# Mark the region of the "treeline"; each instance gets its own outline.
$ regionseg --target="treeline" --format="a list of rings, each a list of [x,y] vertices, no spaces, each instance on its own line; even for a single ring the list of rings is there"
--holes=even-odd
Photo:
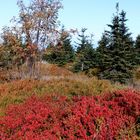
[[[98,45],[95,49],[93,46],[94,41],[92,35],[86,35],[86,30],[84,27],[79,34],[78,32],[78,37],[77,41],[73,47],[72,42],[71,44],[73,34],[71,33],[76,31],[67,32],[63,27],[61,31],[57,31],[55,28],[57,19],[56,16],[61,6],[54,0],[51,5],[49,5],[53,13],[53,4],[57,5],[57,9],[56,15],[52,15],[46,12],[45,8],[48,9],[47,3],[36,3],[31,3],[30,7],[25,6],[21,0],[20,5],[19,21],[16,21],[17,24],[20,23],[19,27],[14,26],[12,29],[8,27],[3,29],[3,32],[1,36],[3,42],[0,46],[0,68],[9,70],[16,66],[20,71],[20,67],[26,62],[28,68],[27,72],[30,77],[35,73],[35,62],[40,62],[43,60],[48,62],[57,64],[60,66],[70,67],[71,70],[75,72],[84,72],[90,76],[96,76],[101,79],[108,79],[114,82],[126,83],[130,82],[133,78],[133,72],[140,64],[140,35],[138,35],[134,42],[126,22],[127,22],[126,13],[122,10],[120,13],[119,8],[117,3],[116,8],[116,12],[113,16],[111,24],[107,24],[109,29],[104,31],[101,38],[98,43]],[[44,8],[44,10],[40,11],[39,10],[40,6]],[[49,26],[46,22],[50,22]],[[31,9],[32,12],[28,13]],[[50,21],[49,18],[53,19]],[[57,41],[54,39],[57,38]],[[36,8],[29,8],[34,7]]]
[[[103,32],[102,36],[99,42],[98,41],[98,46],[97,48],[93,48],[93,41],[91,37],[86,35],[85,34],[86,30],[84,27],[81,31],[81,32],[78,37],[78,41],[76,43],[76,50],[71,44],[71,37],[68,35],[63,38],[62,36],[61,39],[61,43],[59,47],[58,46],[54,47],[49,46],[46,50],[43,56],[43,59],[49,62],[58,64],[58,65],[62,66],[68,63],[71,67],[71,63],[72,63],[72,67],[71,69],[76,72],[84,71],[85,72],[90,75],[90,76],[95,75],[102,79],[108,79],[112,81],[113,82],[128,83],[133,77],[133,71],[139,64],[140,66],[140,35],[138,35],[134,42],[133,38],[131,36],[131,31],[130,33],[129,29],[126,24],[127,21],[126,14],[127,13],[122,10],[120,13],[118,7],[116,7],[116,12],[113,17],[111,23],[107,25],[109,28],[109,30]]]

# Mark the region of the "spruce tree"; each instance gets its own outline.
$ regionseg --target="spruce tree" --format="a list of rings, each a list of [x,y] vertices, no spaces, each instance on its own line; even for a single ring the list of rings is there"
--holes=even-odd
[[[44,54],[43,58],[49,62],[52,63],[59,64],[57,65],[62,66],[66,64],[74,61],[75,57],[75,52],[71,44],[71,38],[68,32],[65,31],[64,28],[62,28],[60,40],[59,40],[57,45],[55,47],[51,47],[51,45],[48,47],[49,53],[50,54],[46,53],[48,54]]]
[[[134,47],[135,54],[134,52],[135,55],[135,63],[138,67],[140,64],[140,35],[138,35],[135,42],[135,49]]]
[[[102,67],[102,71],[100,74],[101,78],[109,79],[114,82],[126,83],[127,82],[132,78],[132,71],[133,67],[131,59],[132,55],[133,42],[131,37],[131,33],[129,33],[129,29],[126,25],[127,18],[126,20],[126,14],[123,10],[120,14],[119,12],[119,8],[117,3],[116,10],[117,10],[112,20],[112,23],[107,26],[111,29],[108,31],[106,31],[107,35],[107,37],[109,40],[108,44],[106,44],[107,50],[107,52],[103,54],[108,56],[106,58],[105,56],[104,62],[108,65],[104,65],[103,69]],[[101,41],[100,44],[101,46]]]
[[[75,57],[75,52],[73,46],[71,44],[71,38],[69,34],[67,34],[67,35],[63,37],[62,42],[62,48],[64,52],[64,56],[63,54],[64,60],[65,62],[63,63],[69,63],[74,61]]]
[[[102,72],[106,66],[107,68],[108,62],[107,60],[109,59],[108,51],[109,39],[105,31],[102,35],[101,39],[98,43],[98,46],[96,50],[97,59],[95,60],[97,61],[96,64],[97,62],[96,67],[99,68]]]
[[[81,30],[81,34],[79,34],[79,39],[78,37],[79,43],[77,43],[76,59],[77,60],[75,65],[74,67],[74,71],[85,71],[89,70],[89,69],[94,67],[95,65],[96,60],[94,59],[96,59],[95,55],[95,51],[93,47],[92,40],[92,36],[90,40],[88,35],[87,37],[85,34],[85,31],[88,30],[84,28]]]
[[[85,35],[85,33],[87,29],[86,28],[82,28],[81,30],[81,34],[78,35],[78,39],[79,43],[76,42],[77,46],[77,53],[80,53],[85,51],[86,46],[88,42],[88,37],[89,36]]]

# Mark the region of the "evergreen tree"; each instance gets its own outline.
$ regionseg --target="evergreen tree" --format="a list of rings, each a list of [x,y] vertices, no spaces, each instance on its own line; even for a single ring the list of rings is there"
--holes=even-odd
[[[85,33],[86,29],[84,27],[81,31],[81,34],[79,34],[79,39],[78,37],[79,43],[77,43],[77,47],[76,58],[77,59],[74,69],[74,71],[87,71],[89,69],[94,67],[95,65],[96,60],[94,59],[96,59],[95,55],[95,51],[93,47],[92,41],[92,37],[90,40],[89,37],[85,35]]]
[[[107,60],[109,59],[108,51],[109,39],[105,31],[102,35],[101,39],[98,43],[98,48],[96,49],[97,59],[96,58],[97,62],[95,63],[97,63],[96,67],[98,67],[102,72],[106,66],[107,68],[108,62]]]
[[[126,15],[126,14],[123,10],[120,14],[119,12],[119,8],[117,3],[116,10],[117,8],[116,15],[114,15],[112,22],[113,23],[108,25],[108,26],[110,29],[110,31],[106,31],[109,41],[106,45],[107,52],[104,52],[104,55],[108,56],[103,58],[105,58],[104,60],[105,64],[102,66],[102,70],[103,70],[100,74],[101,78],[109,79],[114,82],[118,82],[125,83],[129,81],[132,76],[132,72],[133,66],[131,59],[131,58],[133,54],[132,52],[133,48],[133,42],[131,37],[131,33],[129,33],[129,30],[126,25],[126,20],[127,22]],[[99,46],[102,45],[100,41]]]
[[[82,28],[81,30],[81,34],[78,35],[78,39],[79,43],[75,43],[77,44],[77,53],[79,53],[84,52],[86,47],[88,43],[88,36],[85,35],[85,33],[87,29],[86,28]]]
[[[44,59],[50,62],[50,63],[54,63],[60,65],[58,66],[62,66],[66,64],[67,63],[73,62],[75,57],[75,53],[73,48],[71,44],[71,38],[69,34],[63,29],[65,28],[62,28],[61,35],[61,37],[58,43],[55,47],[51,47],[51,44],[48,48],[48,49],[50,53],[48,55],[48,53],[43,56],[43,60]]]
[[[74,49],[71,44],[71,38],[69,34],[68,34],[64,35],[64,37],[62,39],[62,49],[63,49],[65,53],[63,57],[64,57],[65,63],[69,63],[74,61],[75,57],[75,53]]]
[[[135,49],[134,47],[135,53],[134,52],[135,55],[135,63],[136,65],[140,65],[140,35],[138,35],[135,42]]]

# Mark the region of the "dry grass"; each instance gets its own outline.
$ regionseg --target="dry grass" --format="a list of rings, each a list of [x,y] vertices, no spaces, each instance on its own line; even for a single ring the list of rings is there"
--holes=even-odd
[[[115,90],[114,86],[111,85],[109,81],[101,80],[99,80],[95,78],[89,78],[82,76],[72,76],[70,77],[64,77],[60,78],[58,77],[54,79],[55,78],[51,78],[48,80],[27,80],[29,79],[23,80],[18,80],[8,83],[0,84],[0,108],[1,114],[6,107],[11,104],[18,104],[23,102],[29,97],[33,95],[41,96],[48,95],[64,95],[69,97],[70,98],[75,95],[77,96],[82,95],[90,96],[93,95],[99,95],[103,93],[103,92],[107,92]]]
[[[40,68],[40,74],[44,76],[51,76],[49,75],[53,76],[51,75],[56,76],[71,76],[74,74],[72,72],[65,68],[59,67],[57,65],[51,64],[44,64],[42,63],[37,66]]]
[[[12,69],[7,70],[5,69],[0,69],[0,83],[10,82],[16,80],[22,79],[23,80],[31,78],[36,79],[47,79],[44,77],[58,77],[56,76],[62,77],[76,75],[72,73],[72,72],[65,68],[59,67],[57,65],[51,64],[41,63],[39,62],[35,64],[35,69],[34,69],[32,77],[29,76],[28,68],[27,68],[26,64],[22,65],[19,69],[15,67]]]
[[[49,95],[53,95],[55,94],[68,96],[70,98],[75,95],[77,96],[82,95],[90,96],[95,95],[99,95],[105,92],[110,92],[117,89],[120,89],[125,88],[120,85],[111,85],[110,81],[104,80],[99,80],[96,78],[90,78],[84,75],[80,74],[75,74],[68,70],[64,68],[59,67],[55,65],[49,64],[45,64],[41,63],[43,64],[39,64],[41,79],[39,80],[33,80],[26,78],[28,77],[21,79],[23,80],[14,80],[10,82],[1,83],[0,86],[0,114],[2,115],[6,107],[11,104],[18,104],[23,102],[29,97],[35,94],[35,95],[40,96]],[[18,72],[16,69],[15,71],[11,71],[10,74],[14,76],[17,76]],[[22,72],[25,73],[27,69],[24,65],[22,68]]]

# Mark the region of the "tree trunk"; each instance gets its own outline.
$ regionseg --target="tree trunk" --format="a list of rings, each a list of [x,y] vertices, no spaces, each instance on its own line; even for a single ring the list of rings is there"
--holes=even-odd
[[[34,77],[35,67],[35,58],[31,56],[30,55],[27,59],[27,66],[28,72],[29,76],[28,74],[29,78],[33,78]]]

